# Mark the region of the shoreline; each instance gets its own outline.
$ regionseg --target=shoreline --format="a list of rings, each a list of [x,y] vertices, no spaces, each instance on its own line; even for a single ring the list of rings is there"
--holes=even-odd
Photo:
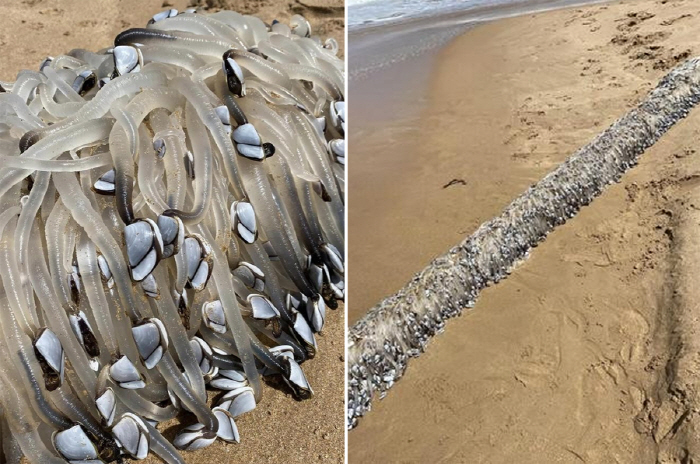
[[[383,400],[374,402],[373,409],[348,436],[351,461],[464,462],[673,462],[684,429],[678,411],[664,403],[667,364],[679,346],[668,340],[675,327],[666,315],[674,304],[669,290],[675,252],[678,218],[692,209],[687,198],[700,164],[694,158],[693,138],[700,128],[697,109],[642,156],[640,164],[546,240],[506,281],[485,290],[473,310],[450,322]],[[684,1],[662,2],[642,0],[564,9],[496,21],[473,28],[441,50],[429,88],[429,106],[420,116],[426,131],[411,151],[403,154],[415,169],[385,171],[385,179],[401,179],[391,186],[376,179],[371,199],[391,195],[394,201],[365,206],[388,208],[371,226],[390,249],[379,247],[356,261],[351,288],[362,288],[363,295],[351,294],[351,322],[380,299],[393,293],[428,263],[503,209],[509,202],[635,105],[670,67],[700,53],[691,18],[700,16],[700,8]],[[351,260],[357,242],[350,219]],[[358,209],[351,190],[351,212]],[[369,303],[361,311],[357,299]],[[464,181],[446,187],[454,179]]]
[[[519,17],[577,7],[573,5],[537,13],[529,11],[542,3],[535,1],[513,6],[485,8],[464,12],[459,19],[443,15],[436,18],[421,18],[381,28],[370,28],[357,32],[349,31],[348,63],[350,72],[348,85],[351,102],[351,128],[348,142],[356,161],[348,165],[348,203],[349,207],[348,238],[352,244],[348,256],[349,263],[371,263],[381,269],[381,273],[390,276],[391,287],[373,278],[353,278],[354,285],[350,285],[348,322],[350,326],[382,298],[396,291],[416,272],[433,258],[455,243],[460,236],[450,242],[442,241],[442,249],[430,248],[430,252],[422,254],[421,266],[416,266],[416,261],[400,257],[401,244],[389,237],[379,237],[371,230],[385,228],[401,230],[412,227],[410,211],[405,209],[401,219],[394,205],[405,200],[394,190],[381,184],[385,182],[400,183],[424,169],[425,158],[415,154],[426,149],[422,131],[440,131],[437,120],[426,126],[423,120],[431,117],[428,107],[432,100],[431,89],[437,85],[430,81],[437,71],[443,51],[458,38],[495,20],[482,18],[509,17],[515,13]],[[384,261],[376,258],[377,248],[387,250]],[[557,5],[582,3],[567,1],[556,1]],[[467,50],[465,62],[473,59]],[[390,254],[397,263],[387,260]],[[385,176],[386,171],[393,171],[390,177]],[[602,2],[584,2],[594,5]],[[399,164],[402,170],[394,169]]]
[[[480,23],[520,16],[545,12],[559,9],[581,7],[611,2],[615,0],[522,0],[517,3],[507,3],[485,4],[473,7],[445,9],[436,13],[420,15],[381,19],[348,26],[348,34],[357,35],[364,33],[374,32],[378,29],[394,28],[405,31],[410,29],[417,30],[424,28],[432,28],[443,27],[465,23]],[[348,7],[348,16],[352,15],[351,7]]]

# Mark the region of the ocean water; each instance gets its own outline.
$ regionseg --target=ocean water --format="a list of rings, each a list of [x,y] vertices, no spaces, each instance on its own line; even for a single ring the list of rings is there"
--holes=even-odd
[[[365,27],[376,26],[425,17],[438,16],[454,13],[459,15],[477,13],[481,10],[497,10],[504,7],[509,8],[527,7],[536,10],[552,8],[579,3],[595,3],[590,1],[541,0],[407,0],[346,0],[348,15],[348,27],[350,31]]]
[[[452,11],[461,11],[488,6],[521,2],[526,0],[403,0],[348,0],[346,4],[348,8],[348,25],[350,29],[366,26],[378,25],[408,19],[448,13]]]

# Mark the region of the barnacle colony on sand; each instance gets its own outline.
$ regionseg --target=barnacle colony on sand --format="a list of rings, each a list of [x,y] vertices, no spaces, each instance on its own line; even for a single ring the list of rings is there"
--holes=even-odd
[[[316,355],[315,333],[323,329],[326,307],[335,308],[344,295],[344,69],[334,39],[323,42],[312,36],[308,21],[296,15],[289,26],[276,22],[269,26],[256,18],[227,11],[207,15],[169,10],[154,16],[146,28],[126,30],[115,38],[115,47],[95,53],[80,49],[43,61],[39,71],[20,71],[15,82],[1,82],[0,105],[0,276],[2,280],[0,299],[0,399],[3,422],[3,448],[17,459],[23,454],[33,463],[94,463],[128,458],[143,459],[151,450],[169,464],[184,462],[176,449],[193,450],[210,445],[214,440],[239,441],[235,418],[254,409],[261,398],[261,376],[281,376],[295,396],[304,400],[314,393],[299,364]],[[182,412],[196,416],[196,423],[181,430],[170,444],[154,426]],[[207,386],[228,392],[209,409]]]
[[[563,163],[507,206],[501,214],[483,224],[469,237],[423,269],[403,288],[374,307],[348,331],[347,428],[358,426],[359,419],[370,410],[373,398],[382,397],[403,375],[410,359],[421,354],[432,337],[444,328],[447,319],[460,315],[465,308],[473,307],[481,289],[506,277],[517,263],[528,257],[529,252],[557,226],[574,217],[581,207],[590,203],[610,184],[619,181],[623,173],[636,164],[639,156],[700,102],[700,58],[694,58],[674,68],[641,103],[572,155]]]

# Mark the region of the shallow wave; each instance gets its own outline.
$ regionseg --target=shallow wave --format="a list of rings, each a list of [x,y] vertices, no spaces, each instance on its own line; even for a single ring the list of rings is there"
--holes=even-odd
[[[440,14],[455,10],[467,10],[485,6],[520,3],[526,0],[433,0],[429,1],[415,0],[351,0],[347,1],[348,9],[348,22],[350,27],[357,27],[374,25],[378,23],[391,22],[403,19]]]
[[[439,16],[455,12],[460,18],[465,14],[469,15],[484,16],[480,20],[493,19],[492,15],[505,17],[514,14],[522,14],[525,10],[539,11],[566,6],[572,6],[585,4],[598,3],[606,0],[431,0],[427,1],[419,0],[348,0],[348,29],[354,30],[419,18]],[[499,14],[497,10],[503,10]]]

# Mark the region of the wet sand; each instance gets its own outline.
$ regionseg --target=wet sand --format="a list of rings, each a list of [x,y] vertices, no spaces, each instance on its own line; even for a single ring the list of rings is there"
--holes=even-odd
[[[166,8],[183,9],[192,6],[230,9],[245,14],[255,14],[270,23],[275,18],[285,22],[296,12],[310,20],[313,30],[321,36],[332,36],[344,47],[344,13],[342,0],[310,0],[285,2],[276,0],[195,0],[99,0],[84,2],[65,0],[8,0],[3,3],[3,18],[0,33],[0,80],[12,80],[20,69],[36,69],[43,58],[64,53],[73,48],[84,48],[95,50],[112,45],[116,34],[128,27],[143,27],[152,15]],[[344,447],[343,411],[344,407],[344,315],[342,308],[328,312],[323,334],[318,336],[319,356],[303,365],[304,370],[316,394],[313,399],[303,402],[295,401],[285,388],[264,387],[264,399],[254,411],[236,420],[243,441],[237,445],[217,442],[205,450],[183,453],[187,463],[239,463],[262,462],[306,463],[313,462],[343,463]],[[171,440],[179,426],[166,423],[161,428]],[[151,463],[162,462],[152,457],[142,462]]]
[[[419,359],[412,361],[406,374],[349,435],[350,462],[679,462],[698,451],[691,432],[696,430],[697,362],[686,363],[683,317],[697,320],[694,300],[677,298],[683,282],[695,273],[683,245],[698,223],[695,214],[700,174],[696,150],[700,114],[697,109],[643,156],[640,164],[572,220],[555,231],[508,279],[484,291],[473,310],[450,322]],[[506,204],[631,108],[674,64],[700,52],[695,22],[700,15],[698,2],[640,0],[568,9],[496,21],[473,28],[440,51],[425,92],[427,103],[417,116],[422,129],[402,133],[400,152],[379,153],[351,132],[350,211],[350,319],[355,320],[380,299],[398,289],[417,271],[503,209]],[[353,182],[360,157],[372,159],[371,182]],[[352,125],[361,109],[352,106]]]
[[[411,155],[417,152],[416,145],[421,139],[420,132],[425,127],[420,120],[421,110],[428,101],[429,69],[434,65],[435,51],[463,31],[465,27],[452,25],[439,32],[432,29],[405,32],[399,25],[350,33],[348,56],[349,73],[348,92],[350,96],[350,125],[348,145],[352,154],[348,169],[348,243],[352,243],[348,256],[348,266],[362,271],[351,271],[353,282],[348,294],[349,324],[353,323],[390,290],[397,290],[417,269],[403,250],[404,242],[393,235],[391,231],[410,230],[417,215],[396,206],[404,203],[404,190],[397,187],[418,176],[424,158]]]
[[[349,145],[353,158],[348,167],[349,188],[348,193],[349,209],[348,238],[353,243],[348,256],[349,266],[371,266],[383,278],[378,280],[374,274],[353,275],[355,292],[350,288],[349,322],[353,323],[381,298],[387,295],[387,288],[396,291],[417,271],[416,262],[427,263],[438,252],[446,249],[457,240],[444,234],[427,239],[440,241],[437,248],[424,247],[416,241],[410,245],[418,254],[409,258],[404,251],[406,242],[382,231],[410,230],[424,221],[437,216],[393,186],[403,184],[419,177],[424,168],[434,168],[435,148],[425,144],[426,134],[436,132],[438,141],[444,132],[435,122],[426,120],[426,108],[433,100],[431,77],[441,49],[453,39],[481,22],[519,14],[524,10],[550,9],[565,4],[578,3],[565,0],[535,0],[513,6],[486,7],[434,18],[421,18],[401,23],[351,30],[348,56],[351,123]],[[478,73],[481,63],[471,64],[472,54],[480,54],[477,50],[466,49],[462,64]],[[433,195],[432,189],[424,184],[412,184],[417,197]],[[493,87],[494,103],[498,105],[499,90]],[[426,156],[412,156],[423,149]],[[426,238],[413,235],[420,243]]]

